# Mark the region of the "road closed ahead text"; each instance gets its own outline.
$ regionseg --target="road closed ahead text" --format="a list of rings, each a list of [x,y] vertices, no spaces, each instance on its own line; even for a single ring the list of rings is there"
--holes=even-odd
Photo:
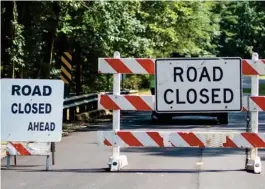
[[[204,61],[200,60],[196,62],[194,59],[190,62],[178,61],[172,61],[172,60],[168,62],[166,61],[157,64],[156,71],[157,76],[156,80],[157,84],[157,105],[158,111],[173,111],[190,110],[188,111],[197,110],[237,110],[241,108],[240,106],[241,84],[240,64],[228,64],[228,61],[222,61],[218,60],[214,61]]]
[[[52,110],[52,105],[49,103],[38,102],[38,103],[27,102],[25,103],[13,103],[11,106],[11,112],[14,114],[50,114]],[[48,97],[52,95],[52,88],[49,86],[42,86],[42,87],[37,85],[33,86],[25,85],[22,86],[18,85],[12,85],[11,95],[14,96],[33,96],[31,97],[38,96],[46,96]],[[54,122],[40,122],[30,121],[28,127],[28,131],[54,131],[56,126]]]
[[[23,141],[50,142],[57,142],[61,140],[62,128],[62,123],[64,92],[64,84],[62,80],[36,79],[1,79],[1,91],[2,99],[1,103],[2,117],[1,123],[2,127],[2,131],[1,135],[4,141]]]

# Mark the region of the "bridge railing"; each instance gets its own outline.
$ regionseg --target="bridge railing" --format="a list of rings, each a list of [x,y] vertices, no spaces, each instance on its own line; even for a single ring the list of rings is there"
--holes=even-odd
[[[76,120],[76,114],[98,110],[98,97],[99,93],[92,93],[90,94],[85,94],[77,96],[70,97],[65,99],[64,102],[64,108],[63,121],[66,122],[71,122]],[[120,92],[122,93],[120,94],[135,94],[139,92],[136,90],[125,90]],[[100,94],[106,94],[110,95],[114,93],[112,92],[100,92]]]

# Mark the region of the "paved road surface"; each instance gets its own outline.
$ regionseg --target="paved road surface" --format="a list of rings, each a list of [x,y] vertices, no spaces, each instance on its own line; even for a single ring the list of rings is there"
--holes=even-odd
[[[145,149],[137,148],[134,149],[128,148],[121,151],[128,156],[129,165],[120,172],[116,173],[110,173],[105,170],[108,158],[111,154],[111,150],[98,147],[95,143],[96,139],[96,130],[101,130],[110,129],[111,122],[106,122],[91,126],[82,132],[76,132],[65,138],[56,146],[56,165],[52,166],[49,172],[44,171],[45,157],[18,157],[18,166],[7,170],[2,169],[2,188],[7,189],[113,189],[200,189],[265,189],[265,151],[260,151],[263,169],[262,174],[257,175],[243,171],[245,158],[244,151],[240,150],[203,149],[182,149],[164,148],[160,149],[152,148]],[[244,113],[234,113],[230,115],[231,124],[228,126],[215,125],[215,121],[206,122],[201,120],[198,126],[193,125],[196,121],[174,120],[174,123],[169,123],[165,125],[150,125],[150,113],[137,112],[124,115],[121,124],[122,129],[143,129],[147,128],[162,129],[195,130],[245,130]],[[260,114],[260,132],[265,132],[265,114]],[[5,161],[2,161],[2,165],[5,166]],[[208,124],[213,126],[207,127]]]

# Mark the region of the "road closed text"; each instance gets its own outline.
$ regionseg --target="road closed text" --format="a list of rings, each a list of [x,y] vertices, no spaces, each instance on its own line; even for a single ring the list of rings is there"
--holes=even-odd
[[[18,103],[12,103],[11,106],[11,110],[12,114],[22,114],[30,116],[35,115],[40,114],[38,115],[49,114],[52,112],[52,106],[50,103],[40,102],[39,103],[33,102],[23,102]],[[43,97],[47,97],[51,96],[52,92],[52,88],[49,86],[44,85],[42,86],[37,85],[33,86],[27,85],[12,85],[11,88],[11,94],[12,96],[23,97],[37,97],[35,96]],[[56,126],[54,122],[42,122],[30,121],[28,124],[28,131],[54,131]],[[32,120],[34,120],[34,116],[32,118]]]
[[[204,104],[228,104],[232,102],[234,98],[234,93],[232,89],[225,87],[219,87],[218,82],[222,81],[224,76],[224,72],[221,67],[216,66],[208,67],[204,66],[199,69],[192,66],[188,67],[185,71],[182,67],[173,67],[173,82],[177,84],[172,87],[164,90],[163,96],[165,104],[193,104],[197,103]],[[187,87],[189,84],[188,83],[201,83],[206,84],[205,87],[195,88],[196,87],[185,89],[177,87],[179,83],[187,83]],[[207,87],[207,83],[216,83],[215,87]]]

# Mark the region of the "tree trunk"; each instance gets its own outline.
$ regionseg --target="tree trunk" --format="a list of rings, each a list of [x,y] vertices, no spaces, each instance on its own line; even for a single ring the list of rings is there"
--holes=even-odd
[[[60,9],[58,2],[53,2],[53,15],[49,22],[51,23],[51,27],[48,31],[47,34],[44,34],[44,40],[46,43],[45,47],[44,48],[44,54],[43,61],[41,64],[39,75],[39,78],[44,79],[49,79],[50,77],[50,72],[51,64],[53,56],[54,47],[54,43],[56,35],[56,30],[58,26],[59,17],[59,13]]]

